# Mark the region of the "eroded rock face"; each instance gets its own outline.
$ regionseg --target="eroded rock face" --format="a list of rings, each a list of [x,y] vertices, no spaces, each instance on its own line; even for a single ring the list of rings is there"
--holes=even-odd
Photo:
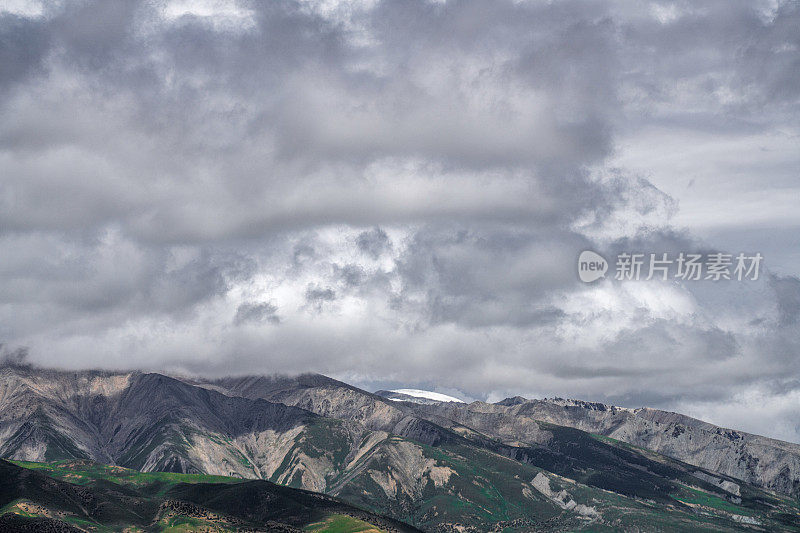
[[[495,438],[507,444],[514,446],[521,444],[546,444],[553,435],[542,427],[536,419],[523,413],[510,415],[508,409],[499,405],[480,402],[474,402],[470,404],[456,404],[452,403],[424,406],[417,408],[419,412],[449,420]]]
[[[582,516],[596,518],[599,514],[594,507],[578,503],[573,499],[568,491],[564,489],[556,492],[551,489],[549,478],[544,474],[540,472],[536,476],[531,483],[532,487],[534,488],[561,508],[567,510],[575,512]]]
[[[283,460],[286,452],[319,417],[301,409],[264,401],[230,397],[157,374],[86,372],[61,372],[4,366],[0,371],[0,455],[7,458],[38,461],[73,458],[84,458],[107,464],[117,464],[145,471],[171,471],[189,473],[208,473],[256,478],[272,475]]]
[[[255,377],[227,378],[207,383],[198,383],[202,386],[212,386],[232,396],[239,396],[252,399],[262,399],[299,407],[324,417],[344,419],[359,423],[371,430],[391,431],[398,422],[408,415],[409,409],[382,398],[333,379],[318,375],[302,375],[294,378],[261,376]]]
[[[447,467],[440,467],[436,465],[436,461],[425,456],[420,446],[407,441],[395,440],[387,442],[374,452],[369,465],[366,469],[367,475],[381,487],[388,498],[397,499],[406,496],[413,500],[421,498],[422,492],[429,480],[433,482],[435,486],[440,487],[447,483],[454,471]],[[385,469],[378,466],[387,463],[395,466],[390,469]]]
[[[279,377],[260,377],[230,378],[216,381],[209,384],[226,394],[256,399],[264,399],[301,408],[323,417],[345,420],[358,424],[368,430],[386,432],[430,445],[438,445],[452,436],[442,428],[450,428],[453,424],[451,420],[428,415],[414,410],[403,404],[389,400],[324,376],[314,375],[302,375],[295,378]]]

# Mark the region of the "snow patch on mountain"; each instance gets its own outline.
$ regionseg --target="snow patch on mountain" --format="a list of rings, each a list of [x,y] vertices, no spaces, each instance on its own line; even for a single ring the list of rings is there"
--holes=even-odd
[[[394,393],[441,402],[446,402],[467,403],[462,400],[451,396],[435,392],[415,389],[396,389],[389,391]],[[403,401],[399,398],[388,398],[397,401]]]

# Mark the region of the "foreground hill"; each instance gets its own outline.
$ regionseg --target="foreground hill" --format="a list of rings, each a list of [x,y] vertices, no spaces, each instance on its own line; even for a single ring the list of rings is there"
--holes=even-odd
[[[264,481],[245,481],[233,478],[177,474],[150,474],[83,461],[72,461],[57,463],[11,463],[0,460],[0,530],[57,531],[160,531],[164,530],[197,531],[332,532],[414,532],[418,530],[396,521],[368,513],[327,496],[280,486]]]
[[[177,379],[157,374],[92,372],[66,372],[7,366],[0,369],[0,455],[9,459],[44,462],[83,459],[150,472],[161,471],[260,479],[335,496],[357,507],[408,523],[426,531],[512,531],[615,530],[638,527],[703,531],[794,530],[800,526],[797,500],[765,491],[741,479],[706,468],[694,466],[606,436],[531,418],[517,402],[425,405],[393,401],[323,376],[309,375],[292,378],[249,377],[207,381]]]

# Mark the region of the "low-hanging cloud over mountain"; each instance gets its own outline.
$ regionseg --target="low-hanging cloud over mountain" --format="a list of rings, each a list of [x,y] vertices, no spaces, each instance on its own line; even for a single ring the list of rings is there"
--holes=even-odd
[[[686,410],[721,424],[798,441],[800,257],[797,252],[800,82],[800,5],[792,1],[645,2],[433,1],[276,1],[265,2],[111,1],[11,2],[0,8],[0,339],[9,352],[27,346],[31,362],[72,367],[141,367],[210,374],[317,371],[360,382],[435,386],[479,398],[513,395],[556,395]],[[753,282],[579,282],[575,272],[577,255],[586,248],[602,252],[761,251],[768,269]]]

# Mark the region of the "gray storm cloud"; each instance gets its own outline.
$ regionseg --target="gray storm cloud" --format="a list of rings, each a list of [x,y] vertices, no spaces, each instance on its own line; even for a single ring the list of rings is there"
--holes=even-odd
[[[688,410],[718,423],[797,440],[799,377],[800,256],[792,252],[800,222],[791,199],[799,196],[800,6],[795,2],[657,2],[421,1],[126,2],[122,1],[17,2],[0,10],[0,339],[5,357],[68,367],[137,367],[209,374],[320,371],[358,383],[439,386],[480,398],[517,394],[568,396]],[[671,252],[701,250],[753,251],[763,245],[769,272],[750,284],[579,282],[573,269],[581,250]],[[756,405],[760,414],[737,422],[735,405]]]

